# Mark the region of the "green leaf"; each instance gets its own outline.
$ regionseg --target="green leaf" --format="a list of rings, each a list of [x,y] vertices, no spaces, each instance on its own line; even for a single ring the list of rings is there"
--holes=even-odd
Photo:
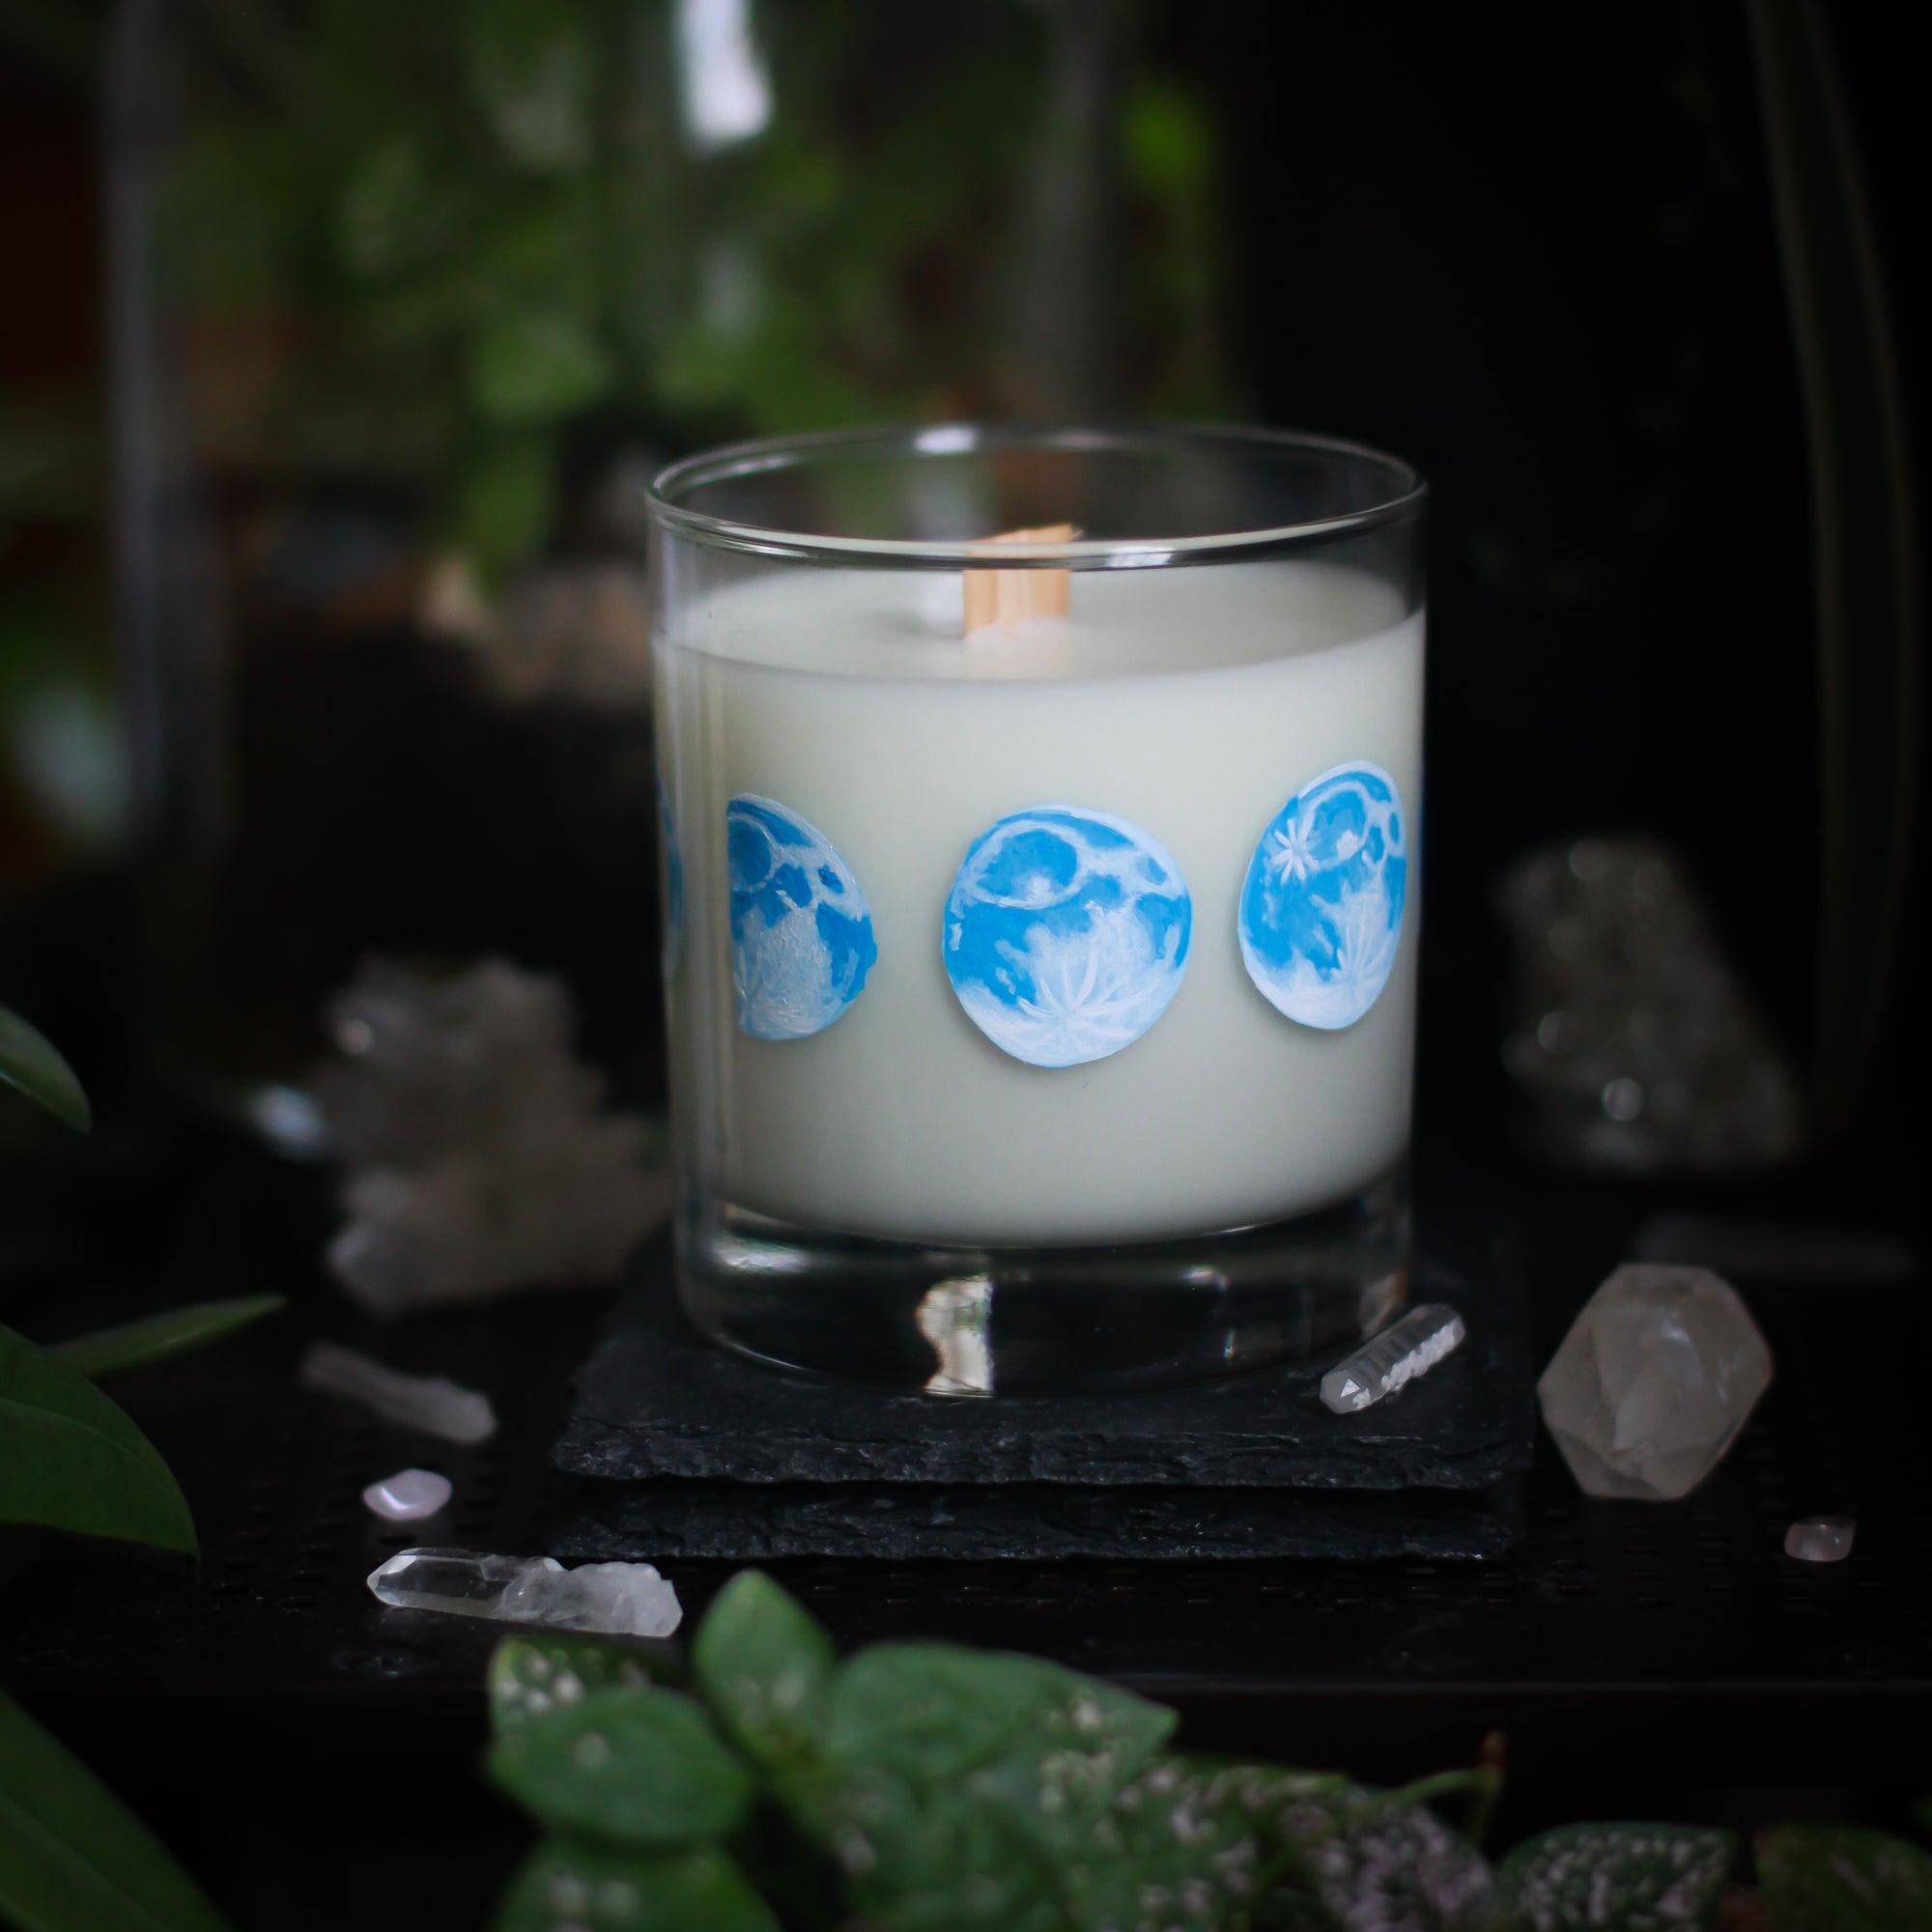
[[[141,1823],[68,1751],[0,1691],[0,1916],[28,1932],[225,1932],[225,1920]]]
[[[1515,1849],[1497,1871],[1499,1894],[1512,1922],[1530,1932],[1706,1932],[1715,1923],[1736,1853],[1736,1840],[1727,1833],[1668,1825],[1610,1824],[1567,1827],[1542,1833]]]
[[[1043,1861],[1030,1861],[994,1817],[977,1806],[952,1808],[939,1802],[920,1817],[915,1828],[875,1841],[855,1831],[841,1836],[838,1855],[861,1924],[884,1932],[1069,1932],[1058,1874]],[[875,1844],[880,1855],[877,1866],[867,1864],[863,1847]]]
[[[458,494],[458,536],[485,577],[494,580],[527,560],[548,538],[555,514],[557,487],[555,451],[547,437],[536,435],[504,440],[486,448],[465,471]]]
[[[53,1347],[49,1352],[66,1367],[92,1379],[156,1364],[193,1351],[287,1306],[286,1296],[270,1294],[198,1304],[75,1338]]]
[[[821,1765],[812,1782],[786,1795],[798,1816],[838,1861],[862,1915],[891,1932],[936,1932],[943,1927],[997,1927],[999,1932],[1052,1932],[1065,1924],[1062,1864],[1086,1847],[1097,1820],[1174,1727],[1175,1714],[1108,1686],[1036,1660],[932,1643],[876,1645],[845,1664],[831,1687]]]
[[[593,155],[599,53],[584,19],[552,0],[479,0],[469,8],[468,71],[475,97],[510,157],[534,172],[566,172],[586,165]]]
[[[1128,97],[1122,118],[1122,152],[1129,179],[1144,188],[1169,195],[1202,191],[1210,183],[1214,154],[1213,123],[1200,101],[1174,82],[1143,80]]]
[[[973,1800],[993,1808],[1050,1858],[1064,1859],[1086,1849],[1098,1823],[1150,1760],[1174,1726],[1172,1713],[1097,1684],[1088,1685],[1060,1709],[1048,1705],[1037,1716],[1035,1736],[1003,1752],[998,1760],[968,1773],[964,1787]]]
[[[604,395],[614,380],[615,368],[608,350],[582,320],[564,309],[517,309],[493,319],[473,340],[469,362],[469,391],[484,418],[508,426],[547,424],[570,416]]]
[[[1174,1712],[1041,1660],[928,1642],[876,1644],[845,1664],[833,1690],[826,1735],[827,1752],[841,1760],[931,1785],[946,1785],[1018,1751],[1030,1760],[1073,1750],[1089,1757],[1108,1756],[1122,1783],[1174,1730]]]
[[[494,1779],[553,1829],[633,1846],[672,1848],[724,1835],[744,1818],[754,1795],[751,1776],[721,1741],[701,1705],[668,1690],[614,1689],[595,1690],[502,1732],[490,1752],[487,1765]]]
[[[1293,1903],[1317,1923],[1326,1924],[1313,1904],[1312,1882],[1300,1849],[1308,1819],[1325,1820],[1325,1808],[1355,1788],[1340,1777],[1186,1755],[1159,1755],[1117,1795],[1107,1816],[1095,1824],[1085,1856],[1067,1861],[1076,1922],[1083,1924],[1172,1923],[1245,1927],[1264,1902],[1275,1916],[1252,1921],[1274,1924]]]
[[[494,1932],[779,1932],[779,1921],[726,1857],[712,1849],[665,1856],[618,1852],[564,1839],[554,1839],[541,1846],[514,1879],[499,1905]]]
[[[419,142],[400,136],[379,145],[360,157],[341,187],[336,216],[337,246],[345,268],[357,279],[375,282],[439,254],[460,231],[461,212],[453,197],[432,181]]]
[[[809,1759],[817,1749],[828,1688],[838,1664],[831,1639],[802,1606],[762,1572],[745,1571],[733,1577],[713,1603],[692,1643],[694,1679],[728,1736],[758,1765],[779,1772]]]
[[[198,1547],[187,1504],[166,1463],[126,1414],[82,1375],[10,1329],[0,1326],[0,1520],[150,1544],[193,1553]]]
[[[1755,1845],[1759,1878],[1776,1932],[1921,1932],[1932,1923],[1932,1856],[1906,1841],[1874,1831],[1832,1825],[1792,1824],[1762,1834]]]
[[[71,1127],[86,1132],[92,1125],[91,1108],[81,1085],[63,1056],[38,1030],[9,1009],[0,1008],[0,1083],[11,1085]]]
[[[575,1705],[590,1690],[641,1690],[669,1673],[669,1651],[652,1652],[625,1640],[572,1636],[568,1637],[512,1637],[499,1644],[491,1661],[488,1683],[493,1725],[498,1735],[548,1714],[554,1708]]]

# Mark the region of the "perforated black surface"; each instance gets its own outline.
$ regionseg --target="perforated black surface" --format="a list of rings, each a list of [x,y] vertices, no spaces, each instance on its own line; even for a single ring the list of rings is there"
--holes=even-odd
[[[974,1563],[820,1560],[771,1565],[845,1644],[917,1633],[1023,1648],[1126,1680],[1179,1706],[1193,1740],[1397,1777],[1469,1756],[1487,1730],[1506,1730],[1523,1802],[1669,1808],[1670,1784],[1813,1787],[1855,1763],[1861,1779],[1916,1789],[1932,1698],[1932,1488],[1918,1435],[1928,1315],[1918,1284],[1857,1291],[1792,1282],[1748,1294],[1778,1358],[1778,1379],[1726,1465],[1683,1506],[1593,1503],[1579,1496],[1544,1438],[1530,1481],[1525,1540],[1501,1562]],[[564,1421],[568,1374],[588,1352],[604,1308],[599,1296],[559,1295],[376,1328],[357,1324],[311,1264],[327,1209],[306,1182],[251,1166],[230,1170],[183,1222],[173,1265],[140,1278],[151,1303],[283,1286],[298,1296],[292,1318],[118,1389],[177,1467],[203,1531],[204,1567],[135,1550],[70,1547],[7,1594],[0,1625],[6,1683],[109,1774],[166,1811],[172,1792],[198,1791],[187,1833],[274,1807],[274,1831],[297,1830],[290,1779],[315,1818],[415,1806],[414,1843],[442,1825],[469,1837],[491,1817],[498,1834],[478,1888],[520,1840],[469,1776],[484,1732],[479,1682],[496,1627],[382,1608],[362,1578],[390,1549],[423,1540],[534,1551],[573,1499],[545,1459]],[[426,1443],[294,1384],[299,1347],[318,1331],[490,1390],[504,1424],[495,1442],[463,1452]],[[1539,1359],[1626,1237],[1633,1202],[1582,1237],[1545,1250]],[[363,1484],[411,1463],[442,1469],[457,1485],[449,1518],[413,1528],[378,1524],[357,1500]],[[44,1336],[86,1325],[112,1301],[114,1267],[75,1273],[62,1264],[59,1292],[8,1309],[16,1325]],[[1828,1511],[1859,1519],[1857,1552],[1840,1567],[1800,1566],[1780,1553],[1792,1517]],[[666,1563],[693,1616],[730,1572],[727,1564]]]

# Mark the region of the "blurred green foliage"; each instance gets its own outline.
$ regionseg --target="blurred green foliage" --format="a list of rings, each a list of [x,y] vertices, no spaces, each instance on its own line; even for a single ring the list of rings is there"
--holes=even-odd
[[[492,1776],[548,1833],[501,1899],[496,1932],[560,1932],[567,1924],[621,1932],[774,1932],[784,1926],[908,1932],[1058,1932],[1180,1924],[1228,1932],[1909,1932],[1932,1923],[1932,1857],[1906,1840],[1840,1825],[1781,1824],[1756,1840],[1761,1895],[1729,1884],[1740,1847],[1728,1831],[1663,1823],[1574,1823],[1528,1837],[1492,1865],[1482,1849],[1501,1784],[1499,1737],[1479,1765],[1381,1791],[1337,1774],[1208,1756],[1175,1747],[1176,1713],[1110,1684],[1028,1657],[923,1641],[879,1642],[840,1662],[826,1633],[767,1576],[743,1571],[719,1592],[683,1658],[668,1645],[531,1631],[501,1643],[491,1664]],[[1446,1801],[1467,1831],[1436,1815]]]
[[[107,621],[105,574],[99,563],[99,531],[106,497],[102,433],[95,399],[84,394],[10,393],[0,388],[0,879],[32,873],[67,851],[104,844],[118,835],[125,813]]]
[[[574,468],[627,440],[663,450],[724,436],[1001,410],[1000,279],[1013,269],[1006,229],[1028,186],[1064,18],[1015,0],[909,12],[832,0],[755,8],[744,55],[765,87],[769,117],[735,140],[696,132],[678,39],[696,10],[658,0],[329,0],[295,10],[225,3],[202,8],[183,70],[180,128],[159,203],[160,284],[203,378],[234,405],[213,410],[213,453],[248,468],[348,474],[424,490],[437,533],[498,575],[555,534]],[[1149,75],[1116,89],[1113,156],[1127,209],[1136,404],[1175,412],[1213,410],[1223,402],[1211,312],[1217,286],[1212,128],[1180,82]]]
[[[219,0],[117,12],[106,0],[29,0],[0,12],[0,52],[51,97],[133,118],[106,134],[110,153],[150,155],[151,257],[117,262],[114,296],[153,295],[167,390],[185,392],[191,451],[221,508],[343,483],[406,513],[423,544],[460,548],[486,584],[582,531],[617,459],[654,460],[732,437],[876,421],[1051,413],[1226,414],[1218,141],[1201,95],[1149,51],[1173,16],[1164,0],[946,0],[893,10],[862,0],[715,0],[711,23],[734,14],[761,110],[729,130],[694,128],[689,39],[703,0]],[[105,371],[95,384],[32,394],[0,376],[0,878],[36,877],[76,854],[111,849],[129,817],[111,648]],[[1098,326],[1093,392],[1062,396],[1033,369],[1015,297],[1044,282],[1050,308]],[[1063,256],[1069,185],[1084,194],[1071,218],[1107,238],[1095,255]],[[244,582],[260,527],[235,528],[228,563]],[[1048,203],[1061,226],[1028,227]]]

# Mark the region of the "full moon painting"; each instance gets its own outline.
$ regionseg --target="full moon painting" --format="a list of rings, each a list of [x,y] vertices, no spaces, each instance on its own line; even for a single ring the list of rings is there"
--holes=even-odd
[[[1258,989],[1287,1017],[1310,1028],[1333,1031],[1351,1026],[1369,1010],[1386,983],[1397,954],[1406,894],[1406,835],[1402,802],[1393,778],[1374,764],[1350,763],[1327,771],[1298,790],[1269,824],[1253,855],[1239,902],[1239,939],[1243,960]]]
[[[869,907],[850,868],[819,831],[788,808],[768,798],[741,793],[726,808],[732,970],[740,1029],[754,1037],[771,1040],[802,1038],[822,1031],[840,1017],[861,994],[877,954]]]
[[[971,846],[955,877],[944,914],[943,955],[949,978],[968,1016],[1003,1051],[1035,1066],[1065,1067],[1102,1059],[1133,1043],[1161,1016],[1180,984],[1188,955],[1193,905],[1177,863],[1151,836],[1124,819],[1074,807],[1048,805],[1001,818]]]

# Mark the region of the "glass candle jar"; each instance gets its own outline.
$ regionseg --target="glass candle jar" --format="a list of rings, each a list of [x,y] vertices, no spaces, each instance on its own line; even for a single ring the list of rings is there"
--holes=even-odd
[[[1398,460],[1323,439],[1238,430],[1062,432],[940,427],[745,444],[671,468],[652,488],[652,611],[671,1095],[680,1179],[679,1291],[694,1321],[718,1340],[779,1363],[891,1383],[979,1395],[1134,1386],[1223,1374],[1354,1337],[1403,1296],[1416,973],[1424,636],[1421,480]]]

